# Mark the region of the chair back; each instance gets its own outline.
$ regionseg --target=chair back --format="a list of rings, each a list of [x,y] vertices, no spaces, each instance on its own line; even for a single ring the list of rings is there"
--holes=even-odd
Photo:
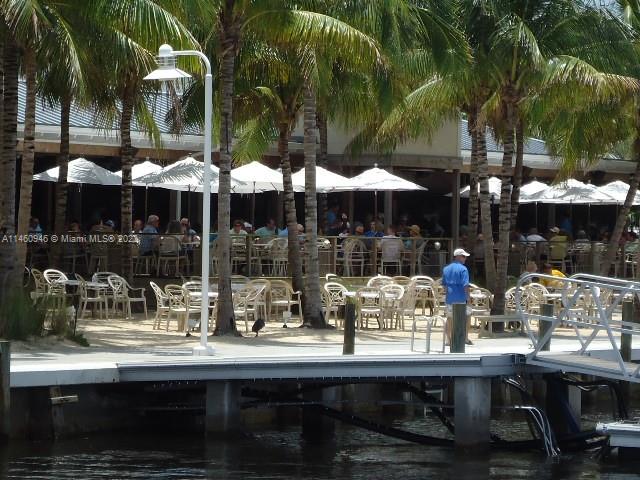
[[[159,256],[176,256],[180,255],[181,249],[181,244],[180,239],[173,235],[168,235],[166,236],[161,236],[159,240],[158,248]]]
[[[117,275],[117,274],[113,272],[104,271],[102,272],[97,272],[92,275],[92,280],[93,282],[102,283],[108,283],[108,278],[113,275]]]
[[[356,302],[357,306],[361,307],[366,306],[381,306],[381,302],[382,294],[380,288],[367,286],[359,288],[356,292]]]
[[[119,298],[124,298],[128,297],[128,291],[127,284],[125,279],[116,274],[112,274],[107,278],[107,282],[111,288],[113,293],[113,296]]]
[[[67,275],[61,271],[54,269],[48,269],[43,272],[43,276],[46,282],[49,284],[68,280]]]
[[[202,303],[201,291],[202,287],[202,281],[188,281],[182,285],[185,302],[190,307],[199,307]]]
[[[331,305],[340,305],[342,306],[346,304],[346,296],[347,288],[343,285],[337,282],[328,282],[324,284],[323,292],[324,290],[329,296],[331,300]]]
[[[155,282],[151,281],[149,283],[155,295],[156,299],[156,303],[158,307],[166,307],[168,298],[167,296],[162,290]]]
[[[272,280],[270,283],[270,292],[272,301],[290,301],[293,296],[293,289],[290,284],[286,281],[282,280]]]
[[[381,253],[381,257],[382,261],[389,262],[401,261],[401,256],[404,249],[404,244],[400,238],[392,237],[383,237],[380,242]]]
[[[46,293],[46,289],[47,281],[45,278],[43,273],[39,269],[32,268],[30,272],[34,280],[35,293],[42,294]]]
[[[378,276],[373,277],[368,280],[367,285],[369,287],[374,287],[378,288],[388,284],[392,283],[392,281],[391,277],[380,275],[376,275]]]
[[[184,309],[186,308],[184,296],[184,291],[181,285],[173,284],[166,285],[164,290],[168,301],[168,305],[170,309]]]
[[[384,285],[379,289],[384,295],[383,300],[400,300],[404,296],[405,290],[403,286],[393,283]]]

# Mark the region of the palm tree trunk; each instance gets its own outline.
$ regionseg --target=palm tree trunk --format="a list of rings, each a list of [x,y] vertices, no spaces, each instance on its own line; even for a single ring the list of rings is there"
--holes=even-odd
[[[513,179],[513,183],[511,195],[511,228],[515,229],[517,225],[517,221],[519,206],[519,200],[523,177],[523,165],[524,143],[524,128],[523,121],[519,119],[516,129],[515,138],[516,142],[515,157],[515,165]]]
[[[288,234],[288,255],[289,271],[291,275],[293,290],[302,292],[303,288],[302,261],[300,253],[300,244],[297,229],[298,224],[295,203],[295,199],[292,181],[292,175],[288,145],[290,138],[291,128],[289,122],[283,122],[280,124],[279,145],[279,150],[281,157],[281,167],[283,179],[284,203],[285,216]]]
[[[67,178],[68,172],[69,154],[70,136],[69,138],[70,123],[71,95],[65,95],[61,100],[61,115],[60,120],[61,130],[59,155],[57,159],[57,165],[59,169],[59,175],[56,187],[56,198],[54,228],[59,239],[65,233],[65,229],[67,213],[67,199],[68,183]],[[58,265],[62,266],[62,257],[63,249],[61,241],[51,245],[54,262],[58,262]]]
[[[607,277],[610,273],[611,267],[615,260],[619,247],[619,242],[624,228],[626,224],[628,215],[637,193],[640,181],[640,132],[637,132],[634,144],[634,151],[636,166],[634,172],[629,181],[630,186],[624,203],[618,212],[615,225],[608,244],[601,266],[600,274]],[[640,111],[637,113],[640,115]]]
[[[35,118],[36,96],[36,66],[35,51],[28,46],[24,51],[23,61],[26,83],[25,117],[22,154],[21,171],[20,196],[18,211],[18,235],[27,235],[31,212],[33,177],[35,150]],[[26,265],[27,242],[18,242],[17,249],[17,257],[19,265]]]
[[[19,70],[18,65],[17,48],[12,38],[7,34],[4,39],[3,52],[3,71],[4,75],[3,88],[2,133],[2,149],[0,157],[0,234],[7,235],[8,241],[0,241],[0,305],[7,293],[12,291],[20,285],[21,270],[17,269],[16,242],[11,240],[16,231],[15,224],[15,218],[16,206],[15,202],[16,192],[16,143],[18,96],[18,78]]]
[[[470,187],[468,209],[468,219],[467,223],[468,227],[467,239],[468,246],[473,252],[476,242],[478,230],[478,211],[479,207],[478,202],[479,198],[478,185],[478,145],[477,136],[473,134],[477,118],[477,112],[468,112],[468,129],[471,140],[470,175]],[[452,192],[454,196],[458,192]]]
[[[328,124],[326,114],[321,111],[317,111],[317,125],[319,136],[319,152],[318,165],[326,169],[328,166]],[[323,234],[327,234],[328,225],[327,218],[328,208],[327,193],[320,193],[319,198],[318,213],[320,224]]]
[[[217,221],[218,225],[217,247],[218,257],[218,295],[216,322],[214,335],[239,335],[236,326],[233,305],[231,285],[231,269],[230,204],[232,153],[233,114],[233,103],[235,63],[239,42],[239,27],[233,20],[234,0],[225,0],[221,15],[220,43],[222,48],[222,53],[220,74],[221,102],[219,184]],[[203,239],[203,248],[208,245],[208,239]]]
[[[303,302],[304,306],[304,324],[314,328],[321,328],[326,326],[322,309],[322,301],[320,293],[317,226],[318,227],[316,186],[316,104],[315,93],[308,84],[304,90],[304,154],[305,176],[305,255],[306,273],[304,280]]]
[[[506,108],[507,109],[503,145],[503,155],[501,171],[501,188],[499,222],[499,233],[496,276],[496,283],[493,291],[494,297],[492,314],[504,314],[505,299],[504,295],[506,290],[508,266],[510,251],[511,205],[511,181],[513,173],[514,139],[515,123],[515,107],[513,103],[507,101]],[[502,329],[503,324],[495,324],[497,332]]]
[[[132,225],[132,169],[134,157],[134,150],[131,139],[131,123],[133,114],[136,89],[135,80],[131,76],[125,85],[121,100],[122,104],[122,109],[120,121],[120,133],[121,145],[120,149],[122,176],[121,203],[121,232],[126,233],[129,231]],[[132,255],[130,244],[126,242],[119,246],[121,251],[121,274],[131,282],[133,280]]]
[[[489,190],[488,173],[488,164],[486,144],[486,126],[478,123],[473,130],[476,137],[477,147],[478,176],[480,187],[480,212],[481,226],[484,238],[484,258],[485,280],[488,289],[493,291],[496,280],[496,270],[494,250],[493,230],[491,212],[491,203]]]

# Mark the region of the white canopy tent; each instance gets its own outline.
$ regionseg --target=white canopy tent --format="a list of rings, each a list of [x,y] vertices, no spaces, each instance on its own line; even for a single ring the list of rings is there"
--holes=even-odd
[[[340,175],[325,169],[319,166],[316,166],[316,189],[318,193],[328,193],[354,190],[352,182],[349,178]],[[292,179],[294,190],[302,192],[305,190],[305,169],[303,168],[292,175]]]
[[[69,162],[68,168],[67,179],[68,183],[85,184],[104,185],[117,186],[121,185],[121,177],[110,171],[90,161],[83,158],[79,158]],[[40,181],[57,182],[59,175],[59,167],[54,167],[36,175],[32,179]]]

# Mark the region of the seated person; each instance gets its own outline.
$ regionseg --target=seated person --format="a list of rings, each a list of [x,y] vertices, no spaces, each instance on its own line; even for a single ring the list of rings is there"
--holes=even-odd
[[[416,250],[419,249],[424,242],[424,240],[421,234],[421,230],[419,226],[414,224],[408,227],[409,239],[404,241],[404,246],[407,250],[411,250],[413,247],[414,242]]]
[[[241,220],[235,220],[232,227],[230,231],[231,236],[238,235],[247,235],[247,231],[244,228],[244,222]]]
[[[146,225],[142,231],[140,237],[140,242],[139,249],[140,255],[151,255],[156,250],[159,240],[158,231],[159,223],[159,217],[156,215],[149,215]]]
[[[274,219],[270,218],[266,222],[265,226],[259,228],[255,231],[255,235],[261,238],[272,237],[277,235],[277,231],[276,224]]]
[[[545,263],[543,267],[543,272],[545,275],[549,275],[560,278],[566,278],[565,274],[560,271],[561,270],[554,269],[550,263]],[[545,278],[541,278],[540,283],[544,286],[548,288],[555,289],[561,289],[563,286],[563,282],[553,281],[555,280]]]
[[[383,230],[382,226],[379,222],[373,221],[370,224],[370,229],[363,234],[367,237],[376,237],[380,238],[383,237]]]

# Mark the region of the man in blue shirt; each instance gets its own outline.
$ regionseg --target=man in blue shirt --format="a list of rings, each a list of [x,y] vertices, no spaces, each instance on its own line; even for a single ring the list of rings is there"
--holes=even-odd
[[[470,297],[469,280],[469,273],[465,263],[470,254],[461,248],[456,248],[453,253],[454,260],[443,269],[442,284],[446,291],[446,298],[445,302],[447,307],[448,318],[447,325],[448,335],[451,339],[452,320],[450,321],[452,310],[452,304],[457,303],[467,303]],[[470,317],[467,315],[466,342],[469,346],[473,343],[468,339],[468,335],[470,324]]]

